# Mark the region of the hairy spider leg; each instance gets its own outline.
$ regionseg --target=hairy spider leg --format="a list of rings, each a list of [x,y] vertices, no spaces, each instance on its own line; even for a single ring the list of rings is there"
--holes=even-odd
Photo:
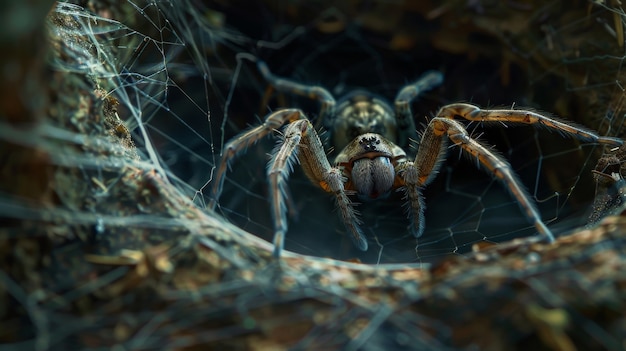
[[[601,136],[591,130],[569,122],[565,122],[553,116],[546,116],[532,110],[482,109],[477,106],[465,103],[457,103],[444,106],[438,112],[436,116],[452,120],[457,116],[470,121],[487,122],[494,122],[526,124],[543,127],[559,132],[563,136],[569,136],[583,140],[610,146],[620,146],[625,142],[618,138]],[[543,234],[549,242],[554,242],[554,237],[541,220],[537,211],[529,200],[529,196],[522,188],[519,181],[513,176],[509,164],[472,139],[468,137],[464,128],[460,125],[447,123],[453,127],[448,127],[448,134],[451,140],[477,159],[485,168],[493,173],[504,182],[525,211],[528,218],[533,222],[539,233]],[[456,132],[461,127],[462,133]],[[438,126],[444,122],[437,122]]]
[[[322,122],[325,127],[331,126],[335,117],[335,108],[336,102],[332,94],[322,87],[318,86],[310,86],[302,84],[273,75],[264,61],[258,60],[256,65],[266,81],[278,91],[284,93],[288,93],[303,96],[318,101],[321,105],[320,110],[316,124],[318,130]]]
[[[270,185],[271,206],[275,227],[274,242],[274,256],[279,258],[284,245],[284,239],[287,229],[286,208],[284,199],[286,186],[289,174],[292,170],[294,162],[299,161],[304,172],[311,181],[319,186],[324,190],[335,195],[338,208],[345,226],[351,234],[352,240],[359,249],[366,251],[368,247],[367,241],[360,228],[360,222],[349,198],[344,188],[344,178],[341,171],[338,167],[331,167],[323,148],[321,141],[312,124],[306,118],[289,124],[284,131],[284,138],[278,145],[268,165],[267,171]]]
[[[444,147],[443,139],[446,137],[479,162],[483,168],[503,183],[522,208],[527,218],[535,227],[540,234],[550,243],[554,242],[554,237],[552,233],[543,222],[533,202],[513,172],[509,163],[486,147],[470,137],[464,126],[456,120],[443,117],[435,117],[429,123],[424,133],[414,164],[417,171],[417,181],[408,182],[405,174],[405,181],[408,187],[416,183],[418,188],[429,182],[440,166]],[[413,195],[410,189],[406,190],[411,202],[420,200],[419,195]],[[423,209],[416,214],[418,221],[423,221]]]
[[[436,116],[440,117],[453,118],[458,116],[470,121],[487,122],[497,121],[500,122],[520,123],[540,126],[555,130],[565,136],[571,136],[583,140],[611,146],[620,146],[625,142],[618,138],[599,136],[596,132],[578,125],[563,121],[553,116],[545,116],[537,112],[529,110],[516,110],[496,109],[492,110],[482,109],[474,105],[463,103],[457,103],[444,106],[440,109]]]
[[[413,161],[402,160],[397,167],[397,176],[394,184],[394,188],[404,189],[407,202],[405,204],[410,223],[408,229],[416,238],[420,237],[423,233],[425,226],[425,221],[424,216],[425,206],[424,199],[421,193],[421,189],[428,185],[435,177],[444,161],[447,150],[447,139],[443,138],[432,131],[431,122],[422,134],[417,153]]]
[[[444,78],[442,73],[437,71],[426,71],[418,80],[403,87],[397,95],[394,102],[395,110],[395,115],[397,122],[399,134],[397,144],[404,148],[408,146],[410,139],[417,140],[418,138],[414,121],[414,117],[412,113],[410,105],[412,101],[424,92],[432,89],[442,84]]]
[[[212,185],[208,207],[210,210],[214,210],[223,189],[226,173],[232,161],[242,152],[275,130],[277,130],[285,124],[304,118],[304,114],[299,109],[287,109],[274,112],[268,115],[265,119],[264,123],[256,127],[250,129],[240,134],[227,143],[222,150],[222,154],[218,168],[212,181]]]

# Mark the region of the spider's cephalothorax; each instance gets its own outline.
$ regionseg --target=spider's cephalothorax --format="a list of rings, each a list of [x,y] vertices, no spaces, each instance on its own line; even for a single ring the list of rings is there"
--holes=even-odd
[[[310,181],[335,196],[340,215],[356,246],[363,251],[368,249],[367,241],[360,228],[360,223],[347,194],[353,192],[361,199],[380,199],[396,188],[404,191],[409,211],[409,230],[417,239],[424,230],[424,202],[421,191],[435,176],[446,154],[448,140],[473,158],[508,189],[538,233],[551,242],[555,237],[543,222],[530,197],[517,179],[508,162],[487,147],[472,139],[459,119],[471,121],[537,125],[552,129],[579,139],[616,147],[624,142],[619,139],[600,136],[592,131],[534,111],[517,109],[485,110],[471,104],[457,103],[443,106],[429,122],[422,134],[415,158],[409,159],[404,150],[412,139],[418,139],[410,104],[420,93],[441,84],[443,77],[439,72],[429,71],[415,82],[404,86],[395,98],[393,109],[382,100],[362,92],[355,93],[336,104],[334,97],[322,87],[305,85],[274,76],[264,62],[258,60],[257,65],[266,80],[278,91],[302,95],[319,101],[321,105],[318,122],[330,131],[332,145],[338,153],[331,165],[316,130],[301,110],[295,109],[280,110],[269,114],[263,124],[240,134],[225,145],[220,162],[212,182],[210,208],[214,209],[222,189],[228,164],[241,152],[275,130],[282,128],[282,142],[273,154],[267,168],[270,190],[270,202],[274,225],[274,256],[280,256],[287,227],[285,196],[285,188],[291,166],[298,160]]]
[[[388,195],[396,180],[396,172],[395,165],[406,162],[406,156],[403,150],[392,142],[385,138],[381,134],[369,133],[364,133],[355,138],[339,153],[335,159],[335,165],[341,169],[347,181],[344,187],[355,191],[358,197],[362,200],[366,201],[372,199],[376,199]]]

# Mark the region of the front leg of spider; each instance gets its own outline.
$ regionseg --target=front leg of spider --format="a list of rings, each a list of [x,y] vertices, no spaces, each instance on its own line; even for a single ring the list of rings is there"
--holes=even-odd
[[[248,148],[274,131],[280,128],[285,124],[304,118],[304,114],[299,109],[286,109],[271,113],[266,117],[264,123],[240,134],[226,144],[222,152],[222,156],[213,180],[210,195],[210,200],[208,208],[213,211],[221,194],[229,165],[243,152]]]
[[[601,136],[597,132],[553,116],[540,113],[536,111],[519,109],[482,109],[477,106],[465,103],[455,103],[442,107],[437,114],[438,118],[433,119],[427,131],[438,135],[446,133],[451,140],[474,158],[489,172],[496,176],[508,189],[521,206],[527,217],[535,226],[538,232],[550,242],[554,242],[554,236],[541,220],[539,214],[529,196],[515,176],[508,163],[468,136],[463,126],[453,119],[459,117],[469,121],[488,122],[498,122],[508,125],[524,124],[542,127],[551,130],[556,131],[562,135],[609,146],[620,146],[625,142],[617,138]]]
[[[510,164],[505,160],[477,141],[471,138],[462,124],[455,120],[441,117],[437,117],[432,119],[425,130],[421,145],[415,160],[415,164],[422,169],[419,180],[427,184],[436,171],[441,157],[433,157],[430,153],[434,154],[436,151],[440,156],[444,151],[443,140],[448,139],[474,159],[489,173],[495,176],[499,181],[503,183],[517,201],[528,219],[548,242],[554,242],[554,237],[552,233],[543,222],[529,195],[514,174]]]
[[[444,160],[447,148],[447,140],[439,133],[433,131],[432,122],[422,136],[417,154],[414,160],[402,162],[397,166],[397,171],[398,175],[395,187],[404,190],[406,201],[405,205],[410,223],[408,229],[411,234],[417,238],[421,236],[425,228],[424,212],[425,210],[425,202],[421,190],[431,182],[439,171],[440,167]]]
[[[519,109],[482,109],[477,106],[465,103],[454,103],[442,107],[437,114],[438,117],[452,118],[459,117],[470,121],[487,122],[500,122],[506,125],[511,124],[524,124],[537,126],[546,128],[560,133],[564,136],[568,136],[582,140],[610,146],[620,146],[625,142],[618,138],[601,136],[596,132],[568,121],[562,120],[556,117],[540,113],[536,111]]]
[[[327,158],[318,135],[308,120],[302,119],[289,124],[284,130],[284,137],[275,150],[269,163],[267,171],[270,185],[271,207],[275,229],[274,240],[274,256],[279,258],[283,248],[285,235],[287,231],[287,224],[285,200],[285,190],[289,174],[293,168],[293,164],[298,161],[308,178],[324,190],[335,195],[338,208],[344,224],[350,233],[353,241],[358,248],[364,251],[368,248],[367,241],[360,228],[360,222],[345,191],[344,180],[341,169],[331,166]]]

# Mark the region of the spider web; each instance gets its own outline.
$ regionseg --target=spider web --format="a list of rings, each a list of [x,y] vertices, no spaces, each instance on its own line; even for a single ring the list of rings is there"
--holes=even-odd
[[[468,101],[484,107],[526,106],[566,117],[599,130],[603,135],[621,135],[623,94],[620,82],[622,57],[596,56],[592,49],[587,57],[570,53],[572,32],[583,19],[546,27],[544,36],[529,41],[512,31],[500,39],[478,32],[469,47],[441,36],[440,8],[401,9],[408,14],[397,31],[383,26],[371,12],[396,17],[397,13],[387,8],[340,10],[328,4],[246,2],[244,7],[236,2],[127,1],[128,18],[113,17],[106,7],[90,2],[80,5],[61,2],[52,11],[72,19],[73,26],[50,26],[66,38],[77,59],[72,67],[56,61],[58,71],[85,73],[119,102],[118,111],[138,150],[124,167],[148,170],[155,169],[203,210],[207,208],[209,190],[224,144],[238,133],[261,122],[267,113],[282,107],[300,107],[314,120],[319,106],[310,100],[271,92],[248,57],[262,58],[276,75],[309,84],[320,84],[338,97],[357,89],[366,89],[391,101],[401,87],[430,69],[441,70],[446,77],[443,86],[426,93],[412,105],[420,131],[438,107],[451,102]],[[408,224],[399,192],[384,200],[357,205],[371,249],[359,252],[348,238],[330,197],[310,183],[296,166],[289,182],[289,226],[285,249],[303,254],[374,263],[429,263],[450,255],[464,255],[476,244],[489,244],[537,234],[503,185],[452,146],[436,180],[426,190],[426,231],[418,241],[405,231]],[[468,124],[469,131],[508,160],[538,207],[546,224],[559,236],[586,223],[595,189],[591,171],[601,151],[597,146],[562,137],[559,133],[523,126]],[[268,241],[272,240],[273,228],[269,209],[266,164],[277,138],[268,138],[251,147],[231,165],[216,211],[226,221]],[[63,339],[84,327],[82,319],[64,321],[59,333],[33,331],[38,349],[71,342]],[[163,340],[149,334],[161,321],[142,315],[141,332],[128,344],[129,348],[163,348]],[[107,173],[107,166],[86,158],[61,159],[98,181]],[[595,4],[590,16],[601,23],[614,14],[615,10]],[[39,219],[37,214],[23,213],[3,201],[3,216]],[[157,214],[146,214],[155,230],[176,226]],[[408,332],[401,341],[374,340],[372,348],[393,343],[417,347]],[[618,71],[606,72],[588,62],[619,61]],[[437,323],[415,314],[406,319],[417,325]],[[210,298],[234,287],[223,284],[206,293]],[[90,38],[90,46],[72,42],[73,34]],[[538,55],[546,58],[541,66],[523,63]],[[80,290],[58,293],[73,304],[72,296],[83,294]],[[55,130],[53,138],[73,140],[71,135]],[[481,14],[483,9],[461,6],[458,10]],[[353,349],[367,349],[357,343],[368,338],[355,339]],[[55,310],[45,317],[56,322]],[[433,340],[418,334],[421,343]],[[420,33],[406,38],[401,32]],[[15,299],[27,298],[11,291]],[[172,314],[184,324],[186,318]],[[525,15],[538,15],[544,8]],[[194,317],[206,319],[203,311]]]
[[[366,89],[391,101],[402,86],[429,69],[440,70],[446,76],[443,86],[425,93],[412,106],[420,130],[440,105],[467,100],[482,107],[528,107],[555,113],[562,112],[611,136],[619,133],[621,124],[611,106],[596,112],[593,120],[581,120],[569,105],[557,111],[558,103],[565,104],[608,85],[621,100],[621,88],[614,75],[595,75],[592,84],[573,86],[577,77],[567,70],[589,58],[571,59],[562,52],[560,61],[548,68],[526,67],[514,61],[505,73],[500,58],[471,51],[462,54],[436,48],[442,44],[429,37],[438,31],[436,23],[416,16],[416,25],[422,26],[425,34],[407,50],[390,48],[384,36],[365,18],[359,26],[337,8],[317,5],[296,20],[286,15],[287,8],[271,8],[261,2],[249,4],[245,10],[224,4],[161,2],[132,3],[142,22],[125,24],[123,20],[107,18],[106,11],[91,13],[80,7],[61,3],[57,10],[79,18],[83,30],[92,30],[91,22],[98,23],[98,32],[93,34],[93,41],[117,57],[102,57],[119,73],[112,78],[118,87],[109,93],[121,101],[122,114],[143,159],[148,160],[201,208],[206,208],[210,186],[224,143],[241,131],[261,123],[267,113],[282,107],[300,107],[315,121],[319,106],[313,101],[270,91],[250,58],[266,60],[274,74],[302,83],[324,86],[338,98],[356,89]],[[354,249],[341,223],[332,198],[310,183],[297,166],[289,181],[289,227],[285,249],[305,254],[376,263],[432,262],[447,255],[461,255],[470,251],[475,243],[494,243],[537,234],[504,187],[453,146],[436,180],[426,190],[426,231],[418,241],[406,232],[407,221],[400,194],[393,194],[385,200],[357,205],[370,246],[368,253]],[[558,235],[585,224],[594,190],[591,171],[600,149],[546,130],[523,126],[469,124],[470,133],[506,157],[536,203],[546,224]],[[232,163],[216,211],[230,222],[270,242],[273,234],[265,172],[267,160],[279,136],[279,132],[249,148]],[[555,44],[574,22],[562,28],[550,28],[549,35],[530,44],[518,44],[514,37],[506,38],[504,47],[524,58]],[[485,46],[502,44],[490,39]],[[565,71],[559,76],[549,71]]]

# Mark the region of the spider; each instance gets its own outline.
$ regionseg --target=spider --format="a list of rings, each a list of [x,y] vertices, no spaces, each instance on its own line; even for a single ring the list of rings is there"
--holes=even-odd
[[[624,142],[620,139],[600,136],[595,132],[560,119],[529,110],[517,109],[484,109],[468,103],[454,103],[441,107],[422,132],[418,148],[414,157],[409,157],[402,147],[407,148],[411,140],[418,139],[410,104],[420,94],[441,84],[444,76],[438,71],[427,71],[418,80],[403,87],[396,96],[393,106],[365,91],[356,91],[337,101],[327,90],[319,86],[309,86],[275,76],[264,61],[257,60],[257,67],[266,81],[278,91],[307,97],[319,102],[321,106],[317,122],[330,133],[330,140],[335,150],[340,150],[331,166],[316,128],[300,109],[290,108],[269,113],[262,124],[237,135],[225,145],[211,188],[209,208],[214,210],[222,189],[228,165],[242,152],[269,134],[283,128],[280,139],[267,166],[271,210],[274,224],[274,257],[280,257],[287,228],[286,184],[294,164],[299,162],[309,180],[323,190],[334,195],[340,216],[356,247],[363,251],[368,250],[368,243],[349,195],[355,195],[361,201],[385,198],[392,190],[404,190],[409,222],[408,231],[419,239],[425,228],[424,212],[426,207],[422,191],[435,177],[446,156],[449,141],[466,153],[503,184],[519,204],[525,216],[547,242],[553,242],[555,237],[542,220],[532,200],[505,159],[471,137],[459,119],[481,122],[498,122],[506,126],[510,124],[530,124],[555,130],[562,135],[609,146],[619,146]]]

